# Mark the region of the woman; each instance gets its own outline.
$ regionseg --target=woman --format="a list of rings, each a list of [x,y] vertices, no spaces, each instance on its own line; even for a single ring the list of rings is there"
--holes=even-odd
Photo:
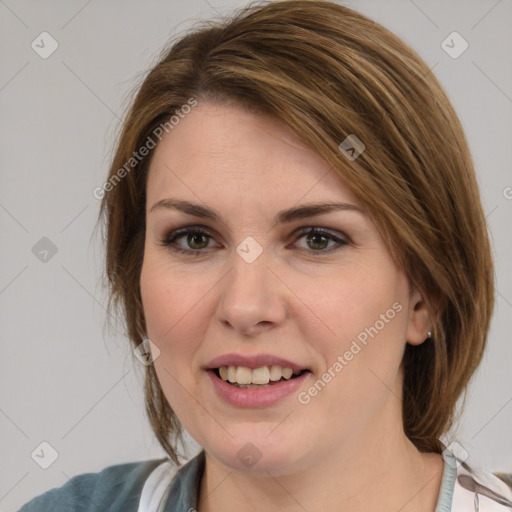
[[[145,79],[125,122],[108,179],[99,191],[106,225],[107,269],[113,300],[124,308],[128,332],[136,353],[146,364],[146,405],[152,428],[170,459],[110,467],[95,475],[82,475],[26,505],[20,510],[190,510],[397,510],[406,511],[505,510],[512,506],[512,494],[505,484],[491,474],[478,475],[439,440],[453,423],[456,403],[481,359],[493,306],[493,271],[489,243],[470,153],[458,119],[440,85],[420,58],[392,33],[350,9],[328,2],[286,1],[248,8],[225,22],[198,29],[176,42]],[[182,426],[204,449],[176,473]]]

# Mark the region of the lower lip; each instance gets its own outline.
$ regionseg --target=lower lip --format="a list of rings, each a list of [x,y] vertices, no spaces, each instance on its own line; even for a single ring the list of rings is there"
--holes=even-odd
[[[216,392],[221,398],[233,406],[251,408],[261,408],[270,406],[275,404],[286,397],[297,391],[304,381],[311,372],[306,372],[298,377],[288,380],[278,382],[267,387],[247,389],[237,387],[227,383],[215,375],[213,371],[206,371],[213,384]]]

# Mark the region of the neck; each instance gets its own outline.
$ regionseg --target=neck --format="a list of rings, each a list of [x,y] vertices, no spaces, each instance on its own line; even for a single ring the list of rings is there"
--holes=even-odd
[[[387,437],[385,443],[373,444],[364,441],[364,436],[360,436],[359,443],[346,443],[345,450],[332,450],[329,457],[323,455],[315,465],[308,466],[307,470],[297,473],[275,476],[268,472],[266,476],[259,476],[233,471],[206,454],[205,469],[200,488],[198,512],[206,512],[235,509],[240,512],[252,512],[258,510],[289,512],[300,510],[315,512],[340,509],[342,503],[344,510],[355,512],[371,510],[377,512],[395,511],[406,512],[433,512],[437,502],[443,469],[443,461],[439,454],[421,454],[406,437],[402,436]]]

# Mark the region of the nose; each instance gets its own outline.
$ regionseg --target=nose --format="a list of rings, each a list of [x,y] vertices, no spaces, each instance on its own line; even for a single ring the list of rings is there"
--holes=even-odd
[[[286,317],[286,288],[278,277],[275,271],[270,268],[268,259],[264,252],[254,261],[248,262],[235,251],[233,255],[233,264],[231,270],[222,281],[218,306],[216,311],[217,317],[224,327],[232,330],[241,335],[252,337],[282,324]]]

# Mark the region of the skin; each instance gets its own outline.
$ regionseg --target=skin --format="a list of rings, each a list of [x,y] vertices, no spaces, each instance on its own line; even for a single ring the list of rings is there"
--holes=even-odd
[[[200,489],[199,512],[218,510],[317,511],[333,510],[368,511],[434,511],[444,466],[440,455],[420,453],[403,433],[401,410],[401,374],[399,367],[406,344],[423,343],[432,324],[422,298],[395,264],[374,222],[363,212],[348,210],[332,212],[286,224],[272,225],[277,211],[307,203],[342,202],[362,208],[359,202],[329,166],[278,121],[231,104],[202,102],[161,140],[153,155],[148,178],[145,252],[141,276],[141,292],[149,337],[161,352],[153,363],[165,395],[186,430],[206,450],[206,466]],[[374,324],[397,302],[402,308],[307,405],[300,403],[295,392],[270,408],[238,408],[219,399],[203,367],[214,358],[232,352],[250,355],[265,353],[284,357],[312,370],[299,391],[306,391],[346,352],[357,335]],[[185,200],[215,208],[222,216],[222,222],[199,218],[168,208],[151,208],[156,202],[169,198]],[[200,256],[180,254],[161,244],[171,231],[187,226],[201,226],[211,237],[183,237],[175,241],[175,246],[198,252]],[[247,263],[235,250],[248,235],[258,242],[263,251],[253,263]],[[247,468],[236,455],[247,442],[253,443],[262,455],[256,464]],[[343,246],[328,238],[305,236],[296,231],[313,225],[347,241]]]

